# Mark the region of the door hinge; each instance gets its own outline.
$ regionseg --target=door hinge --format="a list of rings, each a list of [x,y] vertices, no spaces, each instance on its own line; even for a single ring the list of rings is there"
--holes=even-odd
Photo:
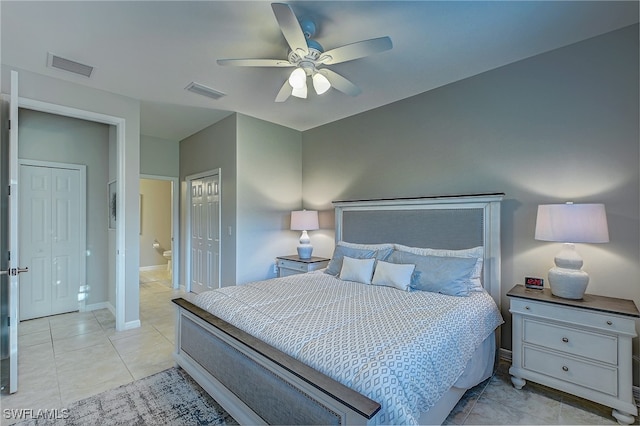
[[[11,185],[8,185],[8,196],[12,195],[11,194]]]
[[[8,130],[12,129],[11,128],[11,120],[8,120]]]

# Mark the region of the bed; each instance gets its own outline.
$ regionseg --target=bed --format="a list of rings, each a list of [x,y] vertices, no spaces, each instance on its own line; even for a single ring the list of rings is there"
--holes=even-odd
[[[503,194],[476,195],[334,202],[336,223],[336,251],[328,269],[340,270],[337,276],[321,271],[229,287],[193,297],[176,299],[176,344],[174,359],[241,424],[441,424],[466,390],[492,375],[499,343],[500,303],[500,205]],[[460,261],[468,271],[477,270],[480,287],[462,296],[430,291],[410,291],[376,278],[379,270],[407,273],[408,262],[401,260],[424,255],[425,250],[439,259],[469,257]],[[382,286],[362,282],[358,273],[372,265],[366,274]],[[370,263],[371,256],[352,255],[372,250],[379,259]],[[458,253],[479,253],[481,257],[462,256]],[[392,262],[389,253],[400,257],[400,261]],[[416,276],[417,266],[411,275],[411,286]],[[437,351],[427,349],[439,345]]]

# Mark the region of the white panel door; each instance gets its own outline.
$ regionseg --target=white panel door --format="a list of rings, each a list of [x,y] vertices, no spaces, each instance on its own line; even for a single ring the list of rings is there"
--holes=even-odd
[[[190,270],[191,284],[191,292],[198,293],[219,287],[220,249],[220,209],[219,182],[218,175],[191,180],[191,213],[190,222],[191,232],[190,236],[191,242],[191,266]]]
[[[81,174],[79,170],[35,166],[22,164],[20,168],[20,178],[22,182],[20,205],[22,219],[20,227],[21,259],[31,262],[31,273],[24,277],[20,289],[20,319],[23,320],[79,310],[79,288],[81,284],[81,273],[80,230],[79,226],[83,209],[80,196]]]

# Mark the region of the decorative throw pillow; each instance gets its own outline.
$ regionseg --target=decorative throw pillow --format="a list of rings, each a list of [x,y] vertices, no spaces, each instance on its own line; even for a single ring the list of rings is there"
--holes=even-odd
[[[395,249],[401,251],[426,256],[454,257],[465,258],[474,258],[476,262],[469,280],[470,291],[483,291],[482,278],[482,274],[484,255],[484,247],[480,246],[467,249],[455,250],[411,247],[398,244],[395,244]]]
[[[455,296],[468,296],[470,291],[469,280],[476,263],[476,258],[447,257],[439,256],[423,256],[407,252],[399,251],[394,251],[388,258],[389,262],[415,265],[415,271],[410,285],[411,289],[434,292]]]
[[[372,281],[372,284],[376,285],[393,287],[401,290],[408,291],[413,273],[415,268],[415,264],[405,264],[391,263],[383,261],[377,261]]]
[[[385,260],[390,255],[393,250],[393,245],[389,244],[387,248],[382,248],[378,250],[351,247],[344,245],[345,243],[341,241],[336,246],[331,260],[326,268],[325,273],[336,276],[340,273],[342,267],[343,259],[346,256],[357,259],[374,258],[380,260]]]
[[[340,273],[340,278],[341,280],[358,282],[366,284],[371,284],[371,281],[375,265],[376,259],[372,258],[362,259],[358,259],[345,256],[343,259],[342,267]]]

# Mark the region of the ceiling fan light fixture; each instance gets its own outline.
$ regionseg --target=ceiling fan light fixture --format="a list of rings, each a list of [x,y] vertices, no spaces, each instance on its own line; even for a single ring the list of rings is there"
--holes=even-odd
[[[306,99],[307,97],[307,88],[306,83],[303,87],[299,88],[293,88],[292,92],[292,96],[298,97],[299,98]]]
[[[304,69],[300,68],[296,68],[290,75],[289,80],[289,84],[295,89],[300,89],[305,86],[305,93],[306,91],[306,73]]]
[[[312,79],[314,88],[317,94],[320,95],[328,91],[331,85],[328,79],[321,73],[318,72],[314,74]]]

